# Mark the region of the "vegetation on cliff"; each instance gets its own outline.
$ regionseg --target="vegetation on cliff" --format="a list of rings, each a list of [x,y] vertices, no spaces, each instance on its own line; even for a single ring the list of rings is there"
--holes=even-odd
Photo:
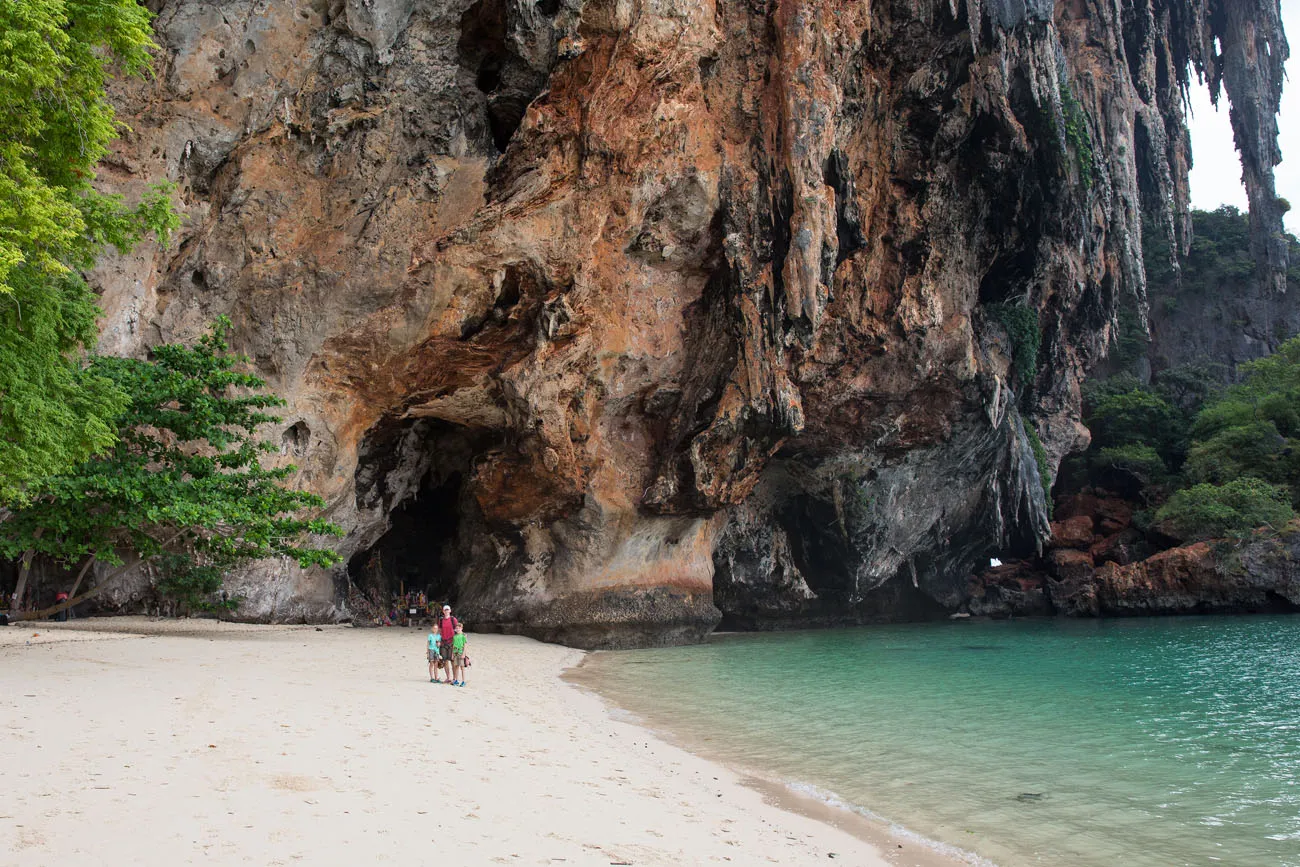
[[[151,232],[163,238],[179,224],[169,204],[170,186],[157,185],[134,206],[92,189],[96,166],[120,128],[105,92],[106,78],[115,70],[131,76],[148,72],[152,47],[149,11],[132,0],[8,0],[0,5],[0,249],[0,442],[0,499],[14,500],[34,481],[66,469],[113,443],[113,423],[127,399],[114,381],[81,364],[78,353],[95,345],[98,311],[95,298],[81,275],[109,245],[125,251]]]
[[[1259,528],[1280,529],[1295,516],[1286,488],[1248,476],[1244,476],[1219,485],[1203,483],[1175,492],[1156,514],[1157,521],[1168,523],[1181,537],[1190,540],[1200,540],[1220,538],[1243,538]]]
[[[82,598],[104,591],[120,575],[150,562],[162,566],[156,592],[189,608],[208,605],[227,570],[253,560],[278,556],[294,558],[302,567],[337,563],[337,553],[301,542],[309,534],[339,534],[338,528],[324,521],[299,517],[300,512],[325,505],[319,496],[283,486],[296,467],[263,468],[261,457],[277,448],[255,435],[260,425],[279,420],[266,411],[284,402],[264,390],[264,381],[239,369],[247,360],[228,351],[225,336],[230,323],[223,319],[196,346],[166,345],[155,348],[152,360],[96,357],[89,367],[93,374],[111,382],[128,400],[113,420],[114,446],[64,473],[47,477],[34,486],[26,502],[0,524],[0,557],[23,557],[24,566],[15,595],[19,602],[32,555],[40,554],[79,572],[78,583],[96,561],[119,567]]]
[[[1191,539],[1240,534],[1257,526],[1289,521],[1291,506],[1300,503],[1300,338],[1292,338],[1273,355],[1240,366],[1241,383],[1224,389],[1215,388],[1213,376],[1205,370],[1180,370],[1147,386],[1125,373],[1095,385],[1088,391],[1086,422],[1094,436],[1085,469],[1089,483],[1138,495],[1151,507],[1162,506],[1155,516],[1158,521],[1171,520],[1180,537]]]
[[[1036,374],[1040,347],[1042,340],[1037,311],[1023,300],[1002,302],[989,305],[988,310],[993,319],[1004,327],[1011,345],[1012,365],[1023,391],[1029,391]]]
[[[1227,286],[1242,286],[1257,277],[1257,263],[1251,251],[1251,229],[1249,217],[1234,206],[1224,205],[1210,211],[1194,210],[1191,215],[1193,239],[1186,255],[1179,258],[1177,272],[1173,266],[1167,236],[1154,225],[1148,225],[1143,237],[1145,265],[1153,301],[1160,307],[1176,307],[1178,296],[1191,297],[1220,292]],[[1300,240],[1288,234],[1285,239],[1290,266],[1287,275],[1289,281],[1300,280]],[[1159,316],[1162,310],[1157,309],[1153,315]]]
[[[1281,343],[1275,354],[1239,365],[1234,372],[1211,360],[1160,370],[1144,383],[1131,371],[1140,370],[1145,346],[1121,320],[1117,343],[1119,373],[1085,387],[1085,420],[1094,440],[1082,463],[1072,467],[1071,479],[1132,495],[1142,500],[1163,528],[1187,540],[1241,535],[1263,525],[1279,526],[1289,520],[1300,503],[1300,337]],[[1193,214],[1197,236],[1178,276],[1167,267],[1168,248],[1157,246],[1146,251],[1156,293],[1153,319],[1172,314],[1179,298],[1231,291],[1229,287],[1255,279],[1248,219],[1232,207]],[[1237,384],[1224,384],[1230,375]],[[1175,282],[1176,293],[1165,284]]]

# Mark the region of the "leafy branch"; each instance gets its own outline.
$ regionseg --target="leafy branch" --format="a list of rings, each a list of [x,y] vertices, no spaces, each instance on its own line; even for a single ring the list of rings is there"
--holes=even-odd
[[[222,574],[241,563],[272,557],[290,557],[303,567],[328,566],[340,561],[336,552],[304,542],[310,537],[342,534],[338,526],[308,515],[326,505],[318,495],[285,486],[295,466],[264,466],[261,459],[276,448],[256,435],[260,426],[280,420],[269,411],[284,401],[264,391],[264,381],[241,369],[247,360],[229,352],[225,337],[231,324],[224,317],[193,347],[166,345],[155,348],[153,359],[95,358],[89,368],[128,397],[116,421],[113,446],[65,473],[49,476],[10,506],[10,515],[0,523],[0,556],[30,559],[38,554],[73,569],[95,561],[120,567],[90,594],[100,592],[116,577],[150,562],[164,568],[159,590],[194,605],[219,588]],[[24,591],[25,570],[14,595],[16,609]]]

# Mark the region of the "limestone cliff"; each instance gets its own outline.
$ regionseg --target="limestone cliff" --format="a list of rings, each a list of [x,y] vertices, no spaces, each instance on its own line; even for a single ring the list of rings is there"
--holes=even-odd
[[[839,622],[931,612],[952,603],[972,565],[993,549],[1031,548],[1049,532],[1033,442],[1040,438],[1049,464],[1082,445],[1078,382],[1106,351],[1121,295],[1144,299],[1143,216],[1177,249],[1188,243],[1186,172],[1190,157],[1181,96],[1199,75],[1227,92],[1251,198],[1257,260],[1274,286],[1286,265],[1271,171],[1278,158],[1275,117],[1286,50],[1276,0],[780,0],[759,3],[606,0],[154,0],[161,51],[158,77],[117,94],[131,130],[104,169],[105,184],[129,192],[160,176],[178,180],[188,222],[177,243],[103,264],[104,351],[139,354],[158,341],[189,338],[222,312],[235,320],[237,345],[288,401],[282,451],[350,533],[340,544],[351,566],[317,575],[271,563],[232,580],[250,618],[342,617],[347,585],[412,579],[454,599],[470,623],[589,645],[686,641],[710,630],[723,611],[738,623]]]
[[[1293,236],[1286,236],[1288,251],[1287,292],[1276,292],[1272,281],[1265,285],[1254,279],[1254,263],[1248,252],[1252,235],[1248,218],[1227,208],[1211,213],[1193,212],[1194,242],[1177,270],[1160,266],[1158,258],[1147,257],[1150,339],[1137,353],[1113,353],[1105,367],[1116,368],[1122,362],[1143,381],[1184,365],[1209,365],[1226,381],[1234,379],[1237,365],[1273,353],[1283,341],[1300,333],[1300,242]]]

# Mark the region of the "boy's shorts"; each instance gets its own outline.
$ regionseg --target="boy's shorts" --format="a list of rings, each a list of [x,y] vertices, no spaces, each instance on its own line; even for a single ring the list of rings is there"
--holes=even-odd
[[[453,665],[459,666],[463,664],[463,653],[453,653],[451,658]]]

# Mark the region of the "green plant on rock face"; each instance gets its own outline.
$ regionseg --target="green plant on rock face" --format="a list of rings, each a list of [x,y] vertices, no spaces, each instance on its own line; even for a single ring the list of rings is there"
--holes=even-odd
[[[1300,502],[1300,337],[1283,343],[1273,355],[1243,364],[1238,369],[1243,381],[1218,394],[1203,407],[1196,417],[1191,430],[1194,441],[1188,452],[1186,471],[1192,481],[1221,483],[1240,476],[1250,476],[1290,487],[1295,502]]]
[[[1033,425],[1025,423],[1024,428],[1035,459],[1049,516],[1053,514],[1053,502],[1051,496],[1051,489],[1052,483],[1050,463],[1044,447]]]
[[[1067,144],[1074,154],[1081,182],[1087,190],[1091,187],[1093,180],[1093,167],[1094,155],[1091,136],[1082,107],[1066,82],[1062,81],[1060,85],[1059,97]]]
[[[90,368],[129,397],[114,423],[115,446],[67,472],[42,479],[0,524],[0,557],[44,555],[66,566],[81,566],[83,574],[95,560],[120,567],[90,593],[106,590],[118,575],[150,562],[163,572],[156,591],[193,607],[220,587],[222,574],[235,566],[262,558],[290,557],[303,566],[328,566],[340,560],[334,551],[310,546],[307,536],[341,534],[335,525],[299,514],[325,506],[317,495],[284,487],[295,467],[263,467],[261,457],[278,449],[255,435],[259,426],[279,419],[265,411],[284,402],[263,390],[264,381],[239,369],[247,360],[228,352],[225,337],[230,322],[222,318],[196,346],[170,345],[155,347],[152,361],[122,358],[95,358]],[[20,604],[25,573],[14,596]]]
[[[1117,311],[1116,318],[1116,326],[1112,332],[1112,341],[1110,353],[1111,363],[1115,369],[1128,372],[1136,369],[1138,362],[1146,356],[1149,339],[1147,332],[1135,308],[1131,297],[1126,297]]]
[[[1252,477],[1242,477],[1220,485],[1203,483],[1175,493],[1156,514],[1156,520],[1170,523],[1180,535],[1189,540],[1244,537],[1257,528],[1265,526],[1278,529],[1295,517],[1287,489]]]
[[[832,494],[836,511],[836,523],[847,540],[852,529],[871,523],[873,500],[868,492],[866,474],[856,469],[852,469],[836,480],[832,487]]]
[[[1038,355],[1042,339],[1037,312],[1026,303],[1000,302],[986,306],[989,315],[1003,326],[1011,342],[1013,367],[1020,380],[1024,391],[1028,391],[1036,376]]]
[[[1165,462],[1154,448],[1148,445],[1128,444],[1129,445],[1102,448],[1091,457],[1091,466],[1100,469],[1118,469],[1130,474],[1145,485],[1161,481],[1168,473]]]
[[[0,443],[0,498],[11,499],[40,477],[63,471],[112,444],[112,421],[126,400],[112,382],[82,367],[78,353],[95,345],[98,310],[95,297],[81,275],[109,245],[125,251],[150,233],[163,238],[179,224],[170,206],[170,185],[155,186],[134,206],[94,190],[95,169],[119,129],[104,86],[113,70],[132,76],[148,72],[152,47],[150,12],[134,0],[3,0],[0,4]]]

